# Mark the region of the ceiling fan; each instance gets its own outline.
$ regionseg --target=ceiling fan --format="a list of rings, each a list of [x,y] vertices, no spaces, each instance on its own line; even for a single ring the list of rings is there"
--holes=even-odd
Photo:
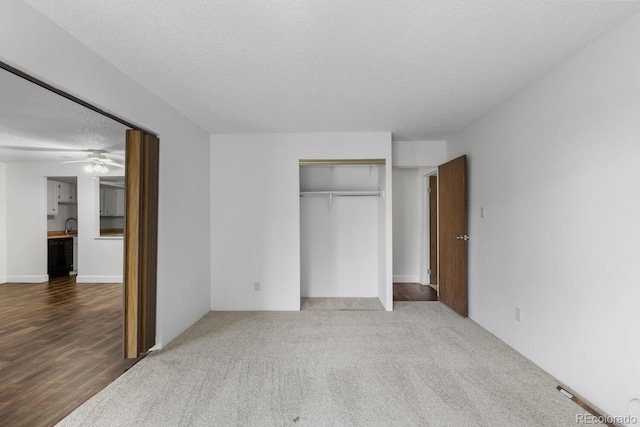
[[[115,167],[124,168],[124,165],[120,164],[109,158],[105,155],[103,151],[93,151],[88,154],[86,159],[66,161],[60,163],[89,163],[85,168],[86,171],[91,172],[105,173],[109,170],[107,166],[111,166]]]

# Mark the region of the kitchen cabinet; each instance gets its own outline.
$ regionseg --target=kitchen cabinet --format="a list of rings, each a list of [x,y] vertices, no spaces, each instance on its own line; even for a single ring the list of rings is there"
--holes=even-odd
[[[107,188],[101,190],[101,216],[115,216],[116,206],[116,199],[115,190]]]
[[[59,190],[57,182],[47,180],[47,215],[58,215],[58,192]]]
[[[69,203],[76,204],[76,185],[70,183],[54,181],[55,180],[47,180],[47,215],[57,215],[59,212],[59,203]]]
[[[57,182],[58,188],[58,203],[76,203],[76,185],[70,183],[62,182]]]
[[[125,215],[125,194],[124,189],[116,189],[115,192],[115,216],[120,217],[124,217]]]
[[[122,217],[125,215],[124,204],[124,189],[104,188],[100,188],[100,216],[118,217]]]

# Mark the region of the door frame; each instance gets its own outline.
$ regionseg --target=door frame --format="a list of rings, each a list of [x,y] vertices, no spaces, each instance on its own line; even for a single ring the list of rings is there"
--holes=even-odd
[[[437,170],[427,176],[429,192],[427,196],[429,209],[427,213],[428,219],[428,234],[429,256],[429,270],[428,284],[436,287],[436,291],[439,289],[438,284],[438,242],[437,238],[438,214],[438,205],[437,201],[438,193],[438,176]]]
[[[437,204],[433,204],[431,200],[430,185],[430,177],[437,176],[437,167],[430,166],[428,167],[422,167],[418,168],[421,182],[421,191],[420,195],[421,199],[420,212],[421,219],[420,240],[420,262],[419,281],[422,285],[431,286],[437,291],[437,286],[431,282],[431,275],[429,269],[433,272],[435,263],[431,262],[432,256],[437,256],[437,247],[433,251],[431,246],[430,223],[430,211],[432,206]],[[437,272],[437,265],[435,269]]]
[[[124,235],[125,241],[134,242],[139,246],[144,246],[142,239],[155,241],[156,250],[146,250],[145,275],[149,277],[151,286],[146,289],[147,294],[153,292],[153,304],[144,304],[148,306],[143,310],[144,316],[144,321],[138,316],[134,319],[135,324],[130,327],[141,328],[141,323],[146,322],[145,330],[147,334],[137,334],[135,347],[139,349],[145,347],[149,348],[154,345],[148,346],[149,342],[155,342],[155,336],[152,341],[148,336],[151,331],[155,331],[157,302],[155,298],[157,287],[157,227],[158,201],[156,196],[155,202],[147,203],[143,208],[146,216],[142,219],[146,223],[150,218],[155,217],[156,232],[154,237],[149,236],[148,229],[145,236],[138,233],[131,233],[125,226]],[[157,134],[101,109],[85,101],[28,74],[0,60],[0,68],[80,105],[135,130],[141,131],[157,140]],[[141,306],[141,294],[130,289],[123,285],[124,289],[123,305],[126,311],[125,301],[129,300],[129,305]],[[125,358],[136,358],[145,352],[136,350],[135,356],[131,345],[127,346],[127,335],[125,330],[123,334],[123,346]],[[135,198],[142,191],[154,191],[153,188],[145,190],[139,186],[135,188],[125,185],[125,197],[128,201],[130,197]],[[142,157],[148,161],[156,162],[155,166],[147,166],[147,171],[155,169],[154,174],[159,175],[158,150],[150,157]],[[133,269],[139,267],[125,262],[123,274],[123,279],[132,275]],[[143,173],[144,165],[139,162],[131,166],[130,170],[139,173]],[[155,183],[155,191],[158,191],[156,178]],[[152,301],[147,297],[147,302]],[[150,181],[146,181],[148,186]]]

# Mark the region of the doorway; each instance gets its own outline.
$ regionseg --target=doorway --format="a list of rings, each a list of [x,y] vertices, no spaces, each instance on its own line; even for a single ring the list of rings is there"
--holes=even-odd
[[[78,275],[78,223],[77,177],[57,176],[46,176],[47,184],[47,273],[50,279],[62,275]]]
[[[461,315],[466,317],[468,312],[467,291],[467,249],[469,237],[467,231],[466,174],[466,156],[462,156],[429,170],[418,168],[395,168],[393,181],[394,189],[394,300],[408,300],[421,298],[421,286],[428,287],[437,292],[438,299]],[[420,182],[422,186],[416,202],[416,182]],[[419,254],[419,276],[415,266],[416,254]],[[412,212],[419,212],[420,219],[416,222],[412,217]],[[420,241],[419,250],[414,238],[417,234]],[[417,225],[421,220],[421,228]]]
[[[393,237],[394,259],[394,301],[437,301],[437,290],[430,285],[431,274],[436,264],[430,257],[435,256],[436,250],[429,245],[434,241],[430,238],[429,223],[430,209],[436,206],[430,202],[429,176],[437,172],[435,167],[394,167],[393,172]]]
[[[13,249],[7,252],[7,266],[17,259],[22,263],[10,272],[0,287],[5,290],[16,284],[23,290],[41,288],[43,293],[43,304],[49,304],[49,310],[39,310],[40,314],[58,313],[55,309],[63,310],[58,314],[64,318],[64,310],[77,299],[82,283],[77,283],[74,276],[64,276],[63,283],[48,280],[46,243],[47,223],[45,219],[47,176],[75,176],[78,194],[90,189],[100,189],[94,177],[107,172],[117,162],[113,159],[114,151],[107,138],[102,138],[98,131],[87,137],[82,131],[66,131],[74,120],[84,119],[87,128],[96,122],[105,123],[112,119],[122,133],[118,140],[121,145],[124,162],[125,129],[137,127],[0,62],[0,89],[3,95],[0,102],[6,104],[0,119],[0,160],[3,164],[2,172],[9,183],[1,182],[9,191],[1,191],[9,215],[3,217],[3,224],[8,230],[3,243]],[[132,324],[131,329],[149,331],[155,326],[155,298],[148,297],[155,291],[156,252],[157,232],[157,221],[148,219],[157,216],[158,143],[155,137],[153,156],[142,154],[133,162],[127,160],[128,170],[137,172],[139,179],[124,190],[129,204],[138,206],[137,221],[145,226],[133,233],[130,228],[124,228],[124,236],[100,236],[98,195],[94,194],[85,200],[87,206],[78,208],[77,214],[87,226],[90,218],[95,219],[95,227],[80,234],[93,244],[123,244],[125,237],[133,244],[146,248],[144,252],[136,254],[143,264],[122,264],[122,255],[118,256],[120,267],[116,274],[121,278],[130,270],[144,271],[135,287],[124,289],[123,284],[94,278],[94,282],[106,283],[104,288],[91,284],[86,286],[89,290],[104,291],[102,296],[113,299],[117,311],[109,313],[110,320],[124,321],[123,295],[129,297],[130,305],[146,300],[145,308],[136,316],[128,319]],[[129,366],[155,344],[155,337],[135,335],[134,351],[127,353],[128,360],[123,356],[124,338],[121,327],[111,325],[110,330],[116,332],[117,363]],[[64,387],[78,387],[67,375],[57,375],[56,391],[48,397],[54,401],[59,397],[65,399]],[[29,341],[42,325],[49,326],[50,322],[40,322],[33,326],[26,326],[25,332],[17,335],[24,337],[26,347],[33,345]],[[79,362],[80,342],[75,345],[65,344],[65,358]],[[47,113],[63,120],[63,125],[47,125]],[[80,368],[76,365],[74,369],[85,369],[95,375],[98,369],[90,363]],[[90,331],[97,326],[93,321],[82,322],[82,327]],[[60,294],[70,297],[67,303],[61,304]],[[90,297],[81,307],[90,306],[95,299]],[[13,129],[16,137],[7,136],[6,132]],[[64,226],[72,230],[74,225],[72,220]],[[67,414],[76,407],[66,405]],[[33,121],[33,114],[38,115],[38,121]],[[89,166],[94,167],[89,171],[82,171]],[[78,173],[67,173],[78,168]],[[106,381],[96,392],[111,381]],[[116,292],[106,292],[107,287]],[[104,267],[98,262],[92,264]],[[81,257],[79,265],[84,265]],[[24,214],[17,213],[20,208]]]
[[[438,180],[436,172],[426,176],[428,190],[425,196],[425,202],[429,208],[424,209],[427,214],[428,243],[429,249],[428,271],[429,279],[428,283],[437,293],[438,289],[438,243],[437,239],[438,213]]]

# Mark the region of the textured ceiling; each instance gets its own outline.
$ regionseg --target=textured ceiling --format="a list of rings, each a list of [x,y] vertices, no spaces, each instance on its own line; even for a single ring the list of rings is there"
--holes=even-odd
[[[113,160],[123,160],[126,127],[114,121],[0,68],[0,162],[58,162],[86,158],[89,150],[106,150]]]
[[[392,131],[396,140],[442,138],[458,130],[544,73],[640,10],[639,1],[583,1],[335,0],[310,1],[258,0],[139,0],[135,1],[73,0],[26,0],[30,4],[108,60],[211,133],[321,131]]]

